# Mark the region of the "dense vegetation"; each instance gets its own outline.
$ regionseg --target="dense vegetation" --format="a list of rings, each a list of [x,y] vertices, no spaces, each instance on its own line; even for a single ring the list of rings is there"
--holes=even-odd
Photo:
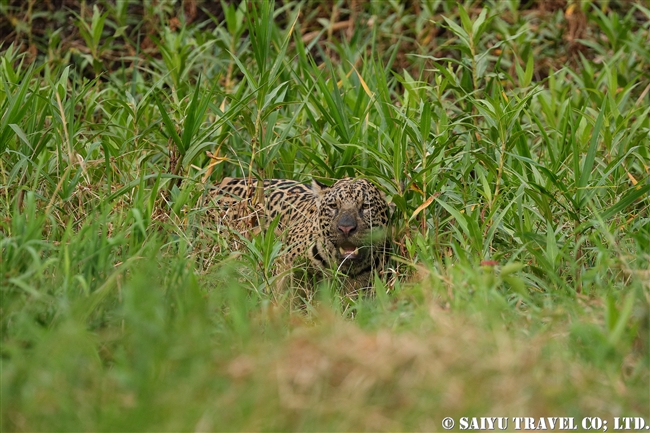
[[[650,285],[650,10],[641,4],[496,1],[457,4],[444,1],[326,2],[238,3],[151,1],[67,1],[27,2],[1,1],[0,84],[1,403],[2,431],[79,430],[439,430],[442,417],[479,416],[642,416],[650,423],[649,325]],[[209,217],[203,198],[211,184],[233,174],[325,181],[362,174],[380,186],[394,205],[393,234],[395,259],[387,276],[376,283],[376,296],[343,300],[334,281],[319,288],[318,299],[297,312],[289,298],[274,290],[274,265],[283,249],[272,233],[261,233],[235,254]]]

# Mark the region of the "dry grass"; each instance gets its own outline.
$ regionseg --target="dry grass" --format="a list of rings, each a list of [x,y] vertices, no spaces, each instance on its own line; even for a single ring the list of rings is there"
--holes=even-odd
[[[328,310],[320,310],[317,324],[297,326],[286,339],[253,345],[226,363],[225,370],[233,382],[227,392],[207,408],[198,426],[201,431],[218,430],[228,424],[245,431],[274,430],[439,431],[442,417],[481,416],[584,416],[597,415],[604,418],[624,415],[625,409],[611,404],[612,399],[629,401],[640,395],[640,389],[603,376],[596,367],[576,362],[570,348],[569,328],[555,327],[532,337],[494,325],[478,316],[471,317],[450,313],[430,304],[427,318],[419,317],[420,329],[396,333],[385,328],[374,331],[364,330]],[[242,401],[246,412],[226,411],[222,408],[240,407]],[[637,402],[636,410],[642,411],[647,400]],[[633,362],[642,368],[642,358],[638,356]],[[568,401],[572,401],[570,412],[565,408]]]

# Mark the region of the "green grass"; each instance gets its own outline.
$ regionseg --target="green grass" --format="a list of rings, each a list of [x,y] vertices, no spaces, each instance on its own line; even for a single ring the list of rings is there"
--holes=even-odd
[[[0,83],[1,405],[2,431],[197,430],[440,430],[443,416],[561,416],[610,418],[620,416],[650,417],[650,179],[650,11],[640,3],[584,2],[557,10],[510,1],[486,2],[486,8],[440,1],[358,3],[297,2],[233,4],[199,3],[195,16],[170,3],[104,2],[70,11],[48,11],[46,3],[29,8],[4,1],[0,6],[6,39],[0,46]],[[204,206],[205,190],[224,176],[250,175],[311,181],[362,175],[379,184],[393,204],[393,259],[387,281],[377,281],[375,298],[341,299],[335,280],[320,287],[315,302],[296,312],[288,295],[274,293],[279,240],[263,232],[234,255]]]

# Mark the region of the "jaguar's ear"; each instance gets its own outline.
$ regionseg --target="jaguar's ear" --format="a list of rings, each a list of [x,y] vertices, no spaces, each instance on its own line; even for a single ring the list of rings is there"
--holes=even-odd
[[[330,187],[320,182],[315,179],[312,179],[312,191],[318,196],[323,196],[327,191]]]

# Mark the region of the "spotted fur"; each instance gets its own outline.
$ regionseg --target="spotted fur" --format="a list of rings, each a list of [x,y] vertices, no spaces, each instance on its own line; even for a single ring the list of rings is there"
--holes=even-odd
[[[336,271],[358,281],[360,285],[367,285],[373,270],[381,270],[386,259],[387,251],[386,239],[388,226],[389,210],[384,194],[373,184],[366,179],[352,178],[341,179],[329,187],[313,181],[311,187],[292,180],[276,179],[267,179],[260,183],[256,179],[226,178],[216,187],[211,195],[213,204],[218,211],[223,224],[241,231],[245,227],[267,227],[270,222],[279,215],[277,231],[283,234],[287,252],[285,259],[292,267],[296,261],[306,261],[310,271]]]

